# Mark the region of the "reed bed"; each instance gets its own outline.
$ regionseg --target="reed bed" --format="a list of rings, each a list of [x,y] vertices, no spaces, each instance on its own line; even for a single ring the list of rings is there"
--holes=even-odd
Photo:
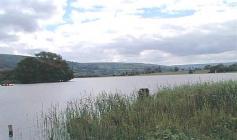
[[[236,140],[237,136],[237,81],[226,81],[228,82],[208,83],[192,85],[188,85],[171,88],[165,88],[159,91],[155,94],[144,98],[140,98],[135,95],[127,96],[116,94],[103,94],[95,99],[89,98],[75,101],[68,103],[67,109],[61,112],[57,111],[57,109],[52,109],[44,118],[44,129],[46,132],[47,139],[52,140]]]

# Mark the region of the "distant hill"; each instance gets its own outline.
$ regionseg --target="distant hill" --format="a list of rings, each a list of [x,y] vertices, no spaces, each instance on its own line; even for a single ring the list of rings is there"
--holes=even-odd
[[[153,64],[133,63],[86,63],[68,62],[69,65],[73,70],[76,76],[81,77],[100,76],[107,76],[126,75],[134,75],[138,73],[151,72],[153,71],[156,72],[160,70],[165,71],[167,71],[171,68],[167,66],[162,66]],[[21,61],[23,59],[27,57],[25,56],[1,54],[0,55],[0,70],[8,70],[13,69],[16,67],[17,63]]]
[[[68,62],[69,66],[74,70],[75,76],[80,77],[88,77],[105,76],[109,76],[130,75],[134,75],[144,73],[148,73],[157,72],[161,70],[163,72],[170,71],[174,70],[174,67],[179,67],[180,70],[184,70],[186,71],[190,69],[202,69],[207,65],[216,65],[220,63],[202,64],[198,64],[178,65],[168,66],[151,64],[137,63],[90,63],[86,63]],[[0,71],[3,70],[10,70],[15,68],[18,62],[27,57],[27,56],[12,55],[4,54],[0,54]],[[234,63],[234,62],[230,63],[222,63],[225,65],[230,65]]]
[[[81,76],[79,77],[90,76],[108,76],[127,75],[131,75],[139,73],[143,73],[149,71],[149,72],[154,71],[159,71],[159,69],[163,71],[168,71],[169,69],[169,67],[167,66],[163,66],[151,64],[135,63],[81,63],[69,62],[69,64],[73,69],[76,75]]]
[[[21,61],[23,59],[27,57],[25,56],[16,55],[0,54],[0,70],[7,70],[14,69],[16,67],[17,63]]]

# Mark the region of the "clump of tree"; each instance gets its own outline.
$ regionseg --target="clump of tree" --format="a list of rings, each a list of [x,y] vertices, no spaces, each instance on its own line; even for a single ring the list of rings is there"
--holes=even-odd
[[[160,66],[158,67],[150,67],[146,68],[143,72],[145,74],[154,73],[158,73],[162,72],[162,68]]]
[[[26,84],[31,83],[35,83],[54,82],[67,81],[71,80],[74,76],[73,77],[73,72],[70,68],[65,60],[63,60],[61,56],[54,53],[46,52],[41,52],[37,54],[36,53],[35,57],[28,57],[19,62],[15,70],[15,79],[21,83],[26,83]]]
[[[188,73],[191,74],[192,74],[196,71],[192,69],[191,69],[190,68]]]
[[[237,71],[237,63],[235,64],[233,64],[228,66],[221,64],[220,64],[213,66],[208,65],[204,67],[206,68],[203,69],[209,69],[209,73],[215,73],[230,72]]]
[[[210,65],[206,65],[204,68],[204,70],[208,70],[213,66]]]
[[[178,67],[174,67],[174,71],[177,72],[179,71],[179,68]]]

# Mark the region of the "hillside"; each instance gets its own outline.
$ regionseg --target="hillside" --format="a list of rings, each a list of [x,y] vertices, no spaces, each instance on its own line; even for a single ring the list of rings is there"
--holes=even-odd
[[[68,63],[73,70],[75,74],[76,77],[83,77],[102,76],[109,76],[130,75],[134,75],[139,73],[150,72],[156,72],[162,70],[162,71],[166,71],[170,69],[170,67],[166,66],[161,66],[152,64],[134,63],[82,63],[72,62],[68,62]],[[27,56],[10,55],[4,54],[0,54],[0,70],[7,70],[14,69],[16,66],[18,62],[19,62]]]
[[[207,65],[211,65],[213,66],[218,64],[219,63],[203,64],[198,64],[178,65],[168,66],[151,64],[137,63],[115,63],[111,62],[103,63],[86,63],[68,62],[69,66],[73,69],[74,72],[76,77],[90,77],[111,76],[115,76],[130,75],[134,75],[146,73],[161,72],[159,71],[166,72],[168,71],[171,72],[174,70],[174,67],[178,67],[180,70],[187,71],[191,69],[202,69]],[[3,70],[10,70],[15,68],[18,62],[27,57],[25,56],[1,54],[0,55],[0,71]],[[231,63],[222,63],[225,65],[230,65],[234,63],[235,62]]]
[[[147,72],[152,72],[165,71],[169,70],[169,67],[165,66],[156,65],[152,64],[134,63],[81,63],[69,62],[69,64],[73,69],[76,75],[81,76],[79,77],[94,76],[111,76],[130,75],[134,75]]]
[[[0,70],[7,70],[15,68],[15,67],[17,64],[19,62],[23,59],[27,57],[25,56],[16,55],[0,54]]]

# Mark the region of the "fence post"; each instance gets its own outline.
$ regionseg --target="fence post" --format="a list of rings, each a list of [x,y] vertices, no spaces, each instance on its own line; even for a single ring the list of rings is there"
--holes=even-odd
[[[141,99],[149,96],[149,89],[147,88],[141,88],[140,90],[139,88],[138,95],[140,96],[137,96]]]
[[[13,126],[12,125],[8,125],[9,133],[9,139],[12,140],[13,136]]]

